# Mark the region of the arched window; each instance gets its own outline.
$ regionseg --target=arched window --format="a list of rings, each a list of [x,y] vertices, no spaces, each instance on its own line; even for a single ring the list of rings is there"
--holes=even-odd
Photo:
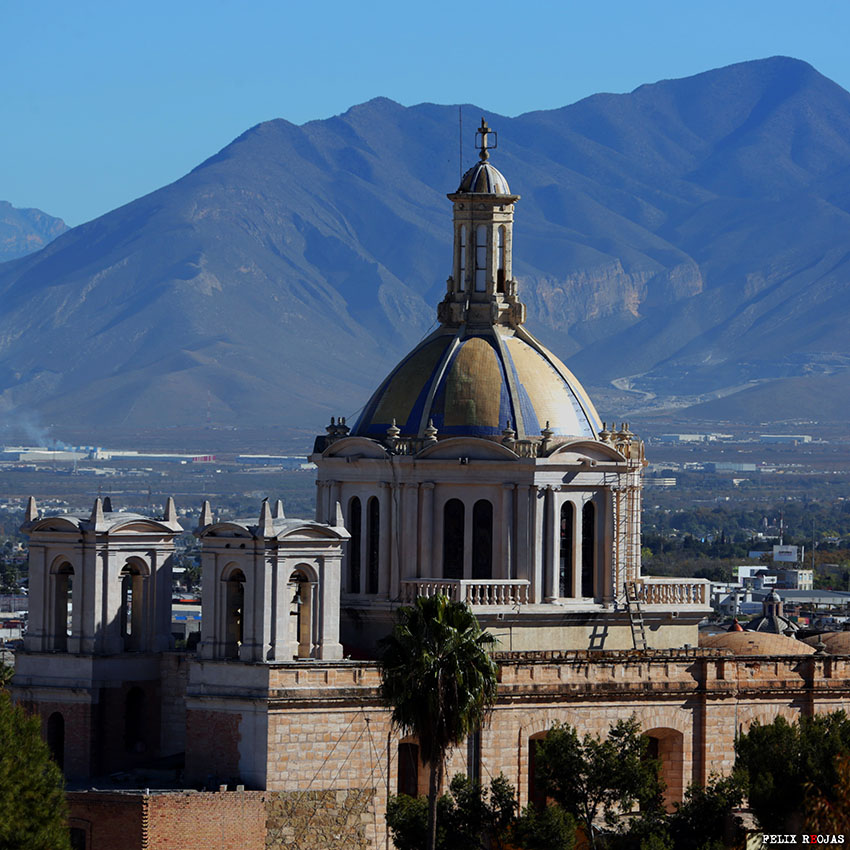
[[[64,761],[65,723],[63,715],[58,712],[54,712],[49,716],[47,724],[47,743],[52,757],[60,769],[64,770]]]
[[[379,565],[380,543],[380,506],[377,497],[371,497],[367,504],[367,556],[368,560],[367,593],[376,595],[379,591]]]
[[[475,503],[473,509],[472,550],[472,579],[488,580],[492,579],[493,522],[493,507],[490,501],[481,499]]]
[[[506,229],[504,226],[500,226],[498,230],[497,255],[497,292],[501,293],[505,293],[505,278],[506,274],[505,265],[505,251]]]
[[[225,582],[225,641],[224,654],[226,658],[238,658],[243,639],[244,600],[245,592],[245,576],[241,570],[235,569],[228,576]]]
[[[137,651],[143,649],[142,641],[144,606],[144,597],[145,577],[138,566],[128,562],[121,571],[120,576],[122,580],[121,589],[121,627],[125,651]]]
[[[296,570],[290,575],[289,584],[292,594],[291,600],[292,604],[290,612],[294,621],[295,641],[297,645],[297,658],[311,658],[313,643],[312,639],[313,621],[313,599],[312,586],[307,576],[300,570]]]
[[[475,292],[486,292],[487,241],[487,227],[484,225],[479,225],[476,229],[476,252],[475,275]]]
[[[443,513],[443,578],[462,579],[464,568],[464,532],[465,512],[464,503],[457,499],[451,499],[445,503]]]
[[[585,502],[582,511],[582,597],[594,597],[595,558],[596,548],[596,516],[595,505],[591,502]]]
[[[530,738],[528,744],[528,799],[529,805],[534,806],[537,810],[542,810],[546,804],[546,795],[543,783],[539,775],[537,746],[546,738],[546,733],[540,733]]]
[[[67,651],[68,639],[71,629],[73,606],[73,582],[74,572],[73,567],[65,561],[56,571],[53,578],[54,584],[53,648],[58,651]]]
[[[398,770],[397,793],[414,797],[418,797],[419,749],[417,743],[403,742],[398,745]]]
[[[459,291],[465,291],[467,255],[467,229],[465,225],[461,225],[459,232],[459,258],[458,281],[458,287]]]
[[[560,514],[560,551],[559,574],[559,597],[571,597],[573,593],[573,576],[574,562],[573,558],[575,510],[572,502],[566,501],[562,506]]]
[[[481,783],[481,734],[480,729],[469,734],[467,738],[467,776],[470,781]]]
[[[348,547],[348,589],[350,593],[361,593],[361,547],[362,531],[361,527],[362,517],[362,511],[360,499],[354,496],[349,503],[349,520],[348,527],[351,535]]]
[[[139,687],[133,687],[128,692],[126,697],[124,719],[124,743],[126,751],[132,753],[143,753],[146,748],[146,699],[144,691]]]

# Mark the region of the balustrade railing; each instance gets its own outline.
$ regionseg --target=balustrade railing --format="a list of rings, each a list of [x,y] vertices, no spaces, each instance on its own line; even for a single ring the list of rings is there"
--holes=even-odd
[[[645,578],[636,585],[637,599],[642,605],[707,605],[709,580],[693,580]]]
[[[510,580],[463,580],[441,579],[415,579],[401,582],[402,600],[406,603],[412,603],[418,595],[428,597],[442,593],[454,601],[461,601],[474,606],[524,605],[529,603],[529,581],[520,579]]]

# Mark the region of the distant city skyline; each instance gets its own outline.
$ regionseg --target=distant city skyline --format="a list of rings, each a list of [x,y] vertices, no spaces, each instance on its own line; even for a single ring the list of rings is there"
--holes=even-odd
[[[18,207],[36,207],[75,226],[177,179],[252,126],[279,117],[297,124],[338,114],[373,97],[386,96],[407,106],[423,102],[474,104],[489,114],[509,115],[564,106],[598,92],[625,92],[660,79],[687,76],[725,65],[780,54],[804,60],[845,88],[850,87],[850,62],[846,50],[850,5],[824,0],[803,7],[789,0],[681,4],[659,0],[638,4],[618,0],[604,4],[475,2],[462,7],[440,0],[423,7],[377,1],[358,5],[335,2],[313,5],[258,0],[240,8],[226,2],[150,2],[141,7],[87,0],[70,5],[53,0],[39,4],[6,4],[0,12],[0,66],[7,84],[3,100],[4,132],[0,138],[0,198]]]

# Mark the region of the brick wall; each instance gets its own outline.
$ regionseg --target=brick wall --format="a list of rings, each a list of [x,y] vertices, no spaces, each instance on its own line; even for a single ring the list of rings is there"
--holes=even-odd
[[[366,834],[369,829],[374,833],[376,814],[373,807],[374,789],[347,789],[304,792],[268,792],[246,791],[204,792],[72,792],[68,794],[71,825],[84,831],[88,839],[87,850],[257,850],[365,850],[375,846]]]
[[[154,794],[149,799],[148,814],[148,841],[145,850],[234,850],[241,847],[250,850],[264,848],[266,835],[264,794],[260,792],[235,791],[231,792],[199,793],[185,792]]]
[[[142,795],[104,792],[69,792],[67,796],[71,826],[83,829],[87,832],[89,839],[88,850],[144,850],[143,828],[145,812]]]
[[[188,781],[205,785],[216,785],[239,781],[239,745],[241,738],[240,729],[241,713],[236,713],[193,709],[187,711],[186,752],[186,774]]]

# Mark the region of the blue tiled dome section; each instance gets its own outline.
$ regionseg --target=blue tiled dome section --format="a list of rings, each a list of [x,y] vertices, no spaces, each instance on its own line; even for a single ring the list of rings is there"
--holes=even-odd
[[[506,179],[497,168],[485,162],[478,162],[463,175],[458,189],[458,193],[510,195],[510,189]]]
[[[440,330],[420,344],[392,371],[367,404],[352,433],[382,439],[394,419],[402,436],[421,437],[431,419],[440,437],[461,436],[498,437],[509,421],[519,436],[538,437],[548,421],[555,436],[595,437],[601,427],[597,413],[582,387],[561,362],[529,335],[519,336],[489,328],[457,335]]]

